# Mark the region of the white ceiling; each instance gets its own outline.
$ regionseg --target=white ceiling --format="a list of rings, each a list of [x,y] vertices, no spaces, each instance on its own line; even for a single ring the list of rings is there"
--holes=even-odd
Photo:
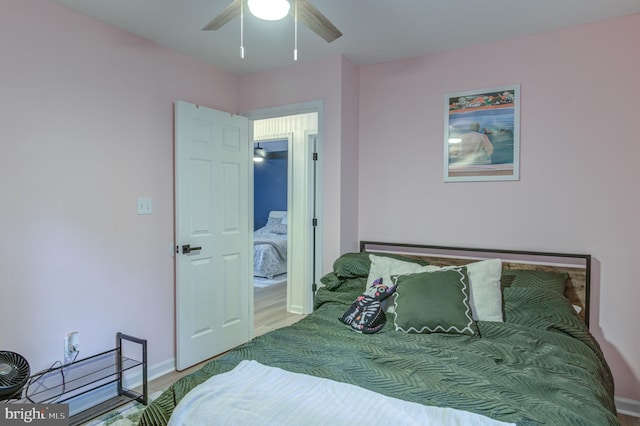
[[[343,55],[357,65],[377,63],[419,56],[598,21],[640,12],[640,0],[309,0],[343,33],[342,37],[331,43],[326,42],[301,24],[298,30],[298,62],[316,60],[335,55]],[[238,74],[282,67],[293,63],[294,21],[290,16],[278,22],[262,21],[245,13],[245,59],[240,59],[240,18],[235,18],[217,31],[200,30],[230,4],[232,0],[52,0],[76,11]]]

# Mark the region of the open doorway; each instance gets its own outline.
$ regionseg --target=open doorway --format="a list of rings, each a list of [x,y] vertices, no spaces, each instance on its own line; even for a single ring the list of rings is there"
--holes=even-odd
[[[253,150],[254,172],[254,287],[261,288],[279,285],[286,283],[287,274],[288,220],[288,151],[289,139],[255,142]]]
[[[296,321],[297,315],[288,313],[286,307],[287,282],[288,232],[288,173],[289,169],[288,158],[289,138],[280,140],[264,140],[254,143],[253,151],[254,171],[254,251],[253,274],[254,296],[254,335],[260,335]]]
[[[321,261],[321,239],[317,237],[321,202],[317,200],[319,196],[318,149],[318,112],[313,112],[253,120],[253,149],[259,162],[254,162],[254,210],[254,336],[289,324],[298,320],[312,309],[312,288],[316,280],[316,267]],[[278,237],[281,241],[267,241]]]

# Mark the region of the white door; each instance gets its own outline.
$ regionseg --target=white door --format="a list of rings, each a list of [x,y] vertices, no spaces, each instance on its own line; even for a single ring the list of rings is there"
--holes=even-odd
[[[183,102],[177,102],[175,107],[175,170],[176,224],[176,311],[177,369],[182,370],[248,341],[252,331],[250,298],[252,262],[250,246],[249,187],[248,119],[243,117]]]

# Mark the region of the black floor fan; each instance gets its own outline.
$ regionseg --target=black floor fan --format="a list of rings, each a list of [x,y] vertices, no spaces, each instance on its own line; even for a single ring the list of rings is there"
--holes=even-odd
[[[0,401],[11,399],[19,399],[23,388],[29,378],[30,372],[30,367],[26,359],[22,356],[14,352],[6,351],[0,351]]]

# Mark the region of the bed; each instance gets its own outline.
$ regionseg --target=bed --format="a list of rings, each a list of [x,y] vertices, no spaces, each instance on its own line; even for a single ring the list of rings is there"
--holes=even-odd
[[[287,272],[287,211],[270,211],[266,225],[254,231],[254,276],[270,279],[276,276]]]
[[[613,397],[613,378],[598,344],[589,331],[589,287],[591,259],[590,255],[459,248],[372,242],[361,242],[361,252],[344,254],[334,262],[333,271],[325,275],[314,299],[314,312],[295,324],[266,334],[205,364],[201,369],[179,380],[144,410],[139,425],[181,424],[252,424],[296,424],[295,409],[302,406],[308,424],[345,424],[371,417],[369,424],[413,424],[487,424],[618,425]],[[386,321],[380,329],[364,332],[343,321],[351,309],[373,292]],[[227,403],[225,381],[242,385]],[[218,401],[225,401],[222,409],[214,407],[201,423],[194,419]],[[285,392],[278,402],[270,400],[257,404],[277,389]],[[487,294],[496,293],[496,285],[500,303],[487,303]],[[237,412],[256,416],[253,422],[236,416]],[[368,281],[380,275],[383,281],[368,288]],[[458,300],[448,308],[453,314],[439,309],[454,299]],[[261,405],[266,405],[266,412],[252,413]],[[264,376],[262,387],[252,381]],[[277,421],[271,414],[290,416]],[[377,315],[372,324],[377,326],[381,318]],[[316,379],[326,386],[316,388]],[[266,369],[253,370],[258,364]],[[415,309],[416,300],[423,309]],[[343,404],[346,411],[336,411]]]

